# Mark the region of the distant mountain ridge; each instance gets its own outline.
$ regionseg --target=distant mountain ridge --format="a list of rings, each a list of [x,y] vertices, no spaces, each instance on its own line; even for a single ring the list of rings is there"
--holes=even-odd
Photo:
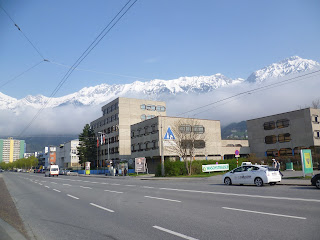
[[[38,109],[46,105],[47,108],[54,108],[67,105],[84,106],[98,105],[107,102],[116,97],[123,96],[132,96],[136,95],[143,96],[156,100],[163,100],[167,97],[182,94],[198,93],[198,94],[211,92],[216,89],[228,86],[240,84],[246,82],[252,84],[258,84],[263,82],[270,78],[276,78],[286,76],[297,73],[305,72],[320,66],[318,62],[294,56],[277,63],[275,63],[256,71],[249,76],[247,80],[241,78],[231,79],[219,73],[214,75],[208,76],[181,77],[177,79],[169,80],[161,80],[157,79],[145,82],[136,81],[130,84],[123,84],[113,85],[103,84],[92,87],[86,87],[77,92],[58,98],[49,98],[42,95],[33,96],[29,95],[24,98],[19,100],[6,95],[0,92],[0,109],[5,109],[14,111],[20,108],[31,107]]]

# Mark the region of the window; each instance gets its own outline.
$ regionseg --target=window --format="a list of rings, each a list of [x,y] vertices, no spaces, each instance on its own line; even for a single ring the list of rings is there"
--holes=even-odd
[[[278,156],[278,150],[276,149],[269,149],[266,151],[266,155],[269,156],[275,157]]]
[[[317,115],[312,115],[312,122],[315,123],[319,124],[319,116]]]
[[[315,130],[317,131],[314,131],[314,135],[315,139],[320,139],[320,131],[319,130]]]
[[[179,131],[182,133],[190,133],[192,129],[191,125],[182,125],[180,126],[179,127]]]
[[[200,134],[203,134],[204,132],[204,127],[200,125],[197,125],[193,126],[192,130],[193,128],[193,132]]]
[[[154,115],[148,115],[147,118],[148,119],[154,118],[156,116]]]
[[[146,110],[144,109],[146,109],[146,105],[145,104],[141,104],[143,105],[140,105],[140,109]]]
[[[291,140],[291,135],[288,133],[284,133],[286,134],[279,134],[278,137],[278,141],[282,143],[285,142],[290,142]]]
[[[194,145],[195,148],[198,149],[205,148],[205,141],[201,140],[195,140]]]
[[[294,151],[294,155],[300,155],[301,153],[301,149],[308,149],[306,147],[302,146],[300,147],[296,147],[292,150]]]
[[[141,114],[141,119],[142,121],[146,120],[146,115],[144,113],[142,116]]]
[[[163,106],[159,106],[159,104],[156,108],[157,111],[160,112],[164,112],[165,111],[165,107]]]
[[[292,156],[292,149],[290,148],[283,148],[279,150],[280,157],[281,156]]]
[[[289,126],[290,122],[288,119],[280,119],[282,120],[277,120],[276,124],[277,126],[277,128],[284,128]]]
[[[273,144],[277,142],[277,137],[274,135],[269,135],[271,136],[266,136],[265,139],[265,143],[268,144]]]
[[[275,129],[275,122],[273,121],[269,121],[271,122],[265,122],[263,126],[264,126],[264,130],[270,130]]]
[[[135,136],[135,131],[131,131],[131,138],[134,138]]]

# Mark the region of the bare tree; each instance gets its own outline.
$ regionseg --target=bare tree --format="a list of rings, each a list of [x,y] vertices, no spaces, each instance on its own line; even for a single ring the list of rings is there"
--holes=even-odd
[[[167,149],[172,152],[173,152],[181,157],[185,163],[185,165],[188,175],[192,175],[192,162],[195,156],[196,149],[205,147],[205,141],[204,127],[200,125],[198,121],[194,119],[185,119],[174,122],[176,123],[172,126],[172,130],[176,138],[174,144],[171,144]]]

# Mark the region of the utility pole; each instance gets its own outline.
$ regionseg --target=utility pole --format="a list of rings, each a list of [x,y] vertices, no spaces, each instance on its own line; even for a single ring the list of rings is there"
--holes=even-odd
[[[161,140],[160,138],[161,146],[160,148],[161,152],[161,176],[164,177],[165,175],[164,160],[164,155],[163,142],[162,127],[163,129],[162,122],[162,118],[160,115],[161,125]]]

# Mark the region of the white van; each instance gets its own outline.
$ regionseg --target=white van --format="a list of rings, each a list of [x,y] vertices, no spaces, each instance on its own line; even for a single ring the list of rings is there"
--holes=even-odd
[[[59,174],[59,166],[57,165],[49,165],[46,171],[45,172],[45,177],[50,176],[48,177],[54,176],[52,177],[57,176],[58,178]]]

